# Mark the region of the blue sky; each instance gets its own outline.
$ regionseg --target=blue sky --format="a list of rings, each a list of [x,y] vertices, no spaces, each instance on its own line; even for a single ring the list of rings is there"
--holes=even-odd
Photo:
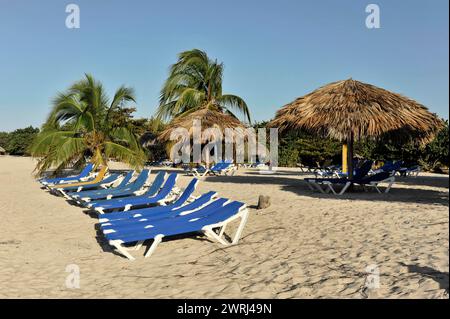
[[[335,0],[304,1],[294,0],[228,0],[224,1],[204,0],[155,0],[151,1],[89,0],[62,1],[58,0],[0,0],[0,131],[8,131],[29,125],[40,126],[48,113],[52,97],[88,72],[104,83],[110,95],[121,83],[134,87],[137,95],[137,117],[150,117],[156,109],[159,91],[166,76],[169,65],[175,62],[179,51],[195,48],[202,49],[225,64],[224,92],[240,95],[247,101],[254,119],[259,121],[271,118],[280,107],[324,84],[349,77],[383,87],[415,99],[443,117],[448,119],[449,85],[448,0],[423,1]],[[365,7],[371,3],[379,4],[381,12],[381,29],[368,29],[365,25],[366,14]],[[81,11],[81,29],[67,29],[65,6],[70,3],[78,4]]]

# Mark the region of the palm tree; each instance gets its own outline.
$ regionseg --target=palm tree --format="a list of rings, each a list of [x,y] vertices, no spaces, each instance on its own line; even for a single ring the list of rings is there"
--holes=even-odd
[[[69,165],[81,165],[88,157],[97,166],[105,166],[110,158],[114,158],[124,162],[135,168],[141,168],[145,160],[145,155],[135,135],[128,127],[116,123],[112,120],[114,113],[121,110],[125,103],[135,101],[133,89],[122,86],[116,91],[110,103],[101,83],[97,81],[87,73],[83,79],[73,84],[66,92],[58,94],[53,102],[53,107],[41,131],[33,142],[30,148],[31,156],[39,158],[36,168],[39,174],[51,167],[56,165],[56,172]]]
[[[168,79],[166,81],[160,93],[160,103],[157,113],[158,118],[168,120],[202,109],[208,109],[222,112],[237,118],[231,110],[235,110],[243,114],[247,121],[251,122],[249,110],[244,100],[240,97],[235,95],[222,93],[223,64],[209,58],[205,52],[196,49],[179,53],[178,62],[171,66]]]

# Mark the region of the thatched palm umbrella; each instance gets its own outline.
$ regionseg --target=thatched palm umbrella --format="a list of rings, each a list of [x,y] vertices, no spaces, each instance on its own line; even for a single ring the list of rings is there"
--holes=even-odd
[[[226,128],[245,128],[243,124],[236,118],[234,117],[219,111],[208,109],[200,109],[200,110],[190,113],[184,116],[177,117],[169,123],[167,128],[161,132],[158,138],[162,141],[167,141],[170,139],[170,135],[173,130],[180,127],[187,129],[192,137],[193,125],[194,120],[200,120],[202,130],[209,128],[218,128],[223,131]]]
[[[240,122],[237,118],[222,112],[216,110],[210,109],[205,108],[174,119],[168,124],[167,128],[160,133],[158,137],[159,140],[165,142],[169,141],[172,131],[178,128],[183,128],[189,131],[190,137],[193,137],[194,120],[201,120],[201,127],[202,131],[209,128],[216,128],[220,129],[223,134],[226,128],[240,128],[245,129],[244,124]],[[202,138],[202,143],[205,143],[205,138]]]
[[[347,171],[350,179],[353,174],[352,160],[353,154],[353,142],[367,138],[375,138],[388,135],[395,138],[400,138],[414,135],[419,143],[426,143],[432,139],[443,124],[437,116],[429,112],[426,107],[410,99],[403,96],[372,85],[349,79],[328,84],[286,105],[277,112],[274,120],[269,125],[273,127],[277,127],[281,130],[288,129],[302,129],[326,137],[336,139],[344,143],[345,149],[348,145],[347,164]],[[343,153],[343,167],[345,164],[345,157]]]

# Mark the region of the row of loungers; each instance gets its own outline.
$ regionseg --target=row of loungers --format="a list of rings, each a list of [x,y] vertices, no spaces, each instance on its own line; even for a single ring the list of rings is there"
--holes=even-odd
[[[195,168],[190,168],[186,167],[184,172],[188,175],[191,175],[196,177],[199,178],[205,177],[207,175],[211,175],[218,176],[223,175],[230,176],[234,175],[237,168],[236,167],[232,162],[219,162],[215,164],[210,168],[206,168],[206,167],[201,165]]]
[[[158,172],[152,182],[148,182],[151,170],[145,169],[134,178],[135,172],[131,171],[124,174],[108,173],[106,168],[100,169],[97,173],[93,173],[93,166],[89,164],[79,175],[68,177],[52,179],[40,179],[41,184],[55,195],[61,195],[76,204],[98,214],[100,231],[111,246],[115,247],[121,254],[130,259],[135,260],[129,251],[139,249],[147,239],[153,241],[144,257],[150,256],[164,237],[196,233],[202,233],[209,238],[225,245],[237,244],[248,217],[248,211],[244,203],[218,197],[215,192],[209,192],[197,197],[192,196],[200,180],[194,178],[182,192],[176,185],[178,174],[172,173]],[[227,241],[224,233],[228,224],[239,219],[240,223],[232,239]]]
[[[395,170],[385,169],[387,170],[380,170],[375,172],[371,171],[373,162],[367,159],[359,168],[355,169],[354,175],[352,179],[350,179],[346,176],[342,176],[330,178],[325,177],[321,178],[304,178],[311,190],[318,190],[323,193],[327,193],[331,192],[335,195],[342,195],[353,185],[357,185],[363,187],[364,189],[369,188],[375,188],[378,193],[383,193],[380,188],[380,184],[384,183],[388,186],[384,189],[384,193],[388,193],[395,181]],[[340,191],[337,190],[336,185],[341,187]]]
[[[386,171],[392,172],[393,175],[404,176],[410,176],[417,177],[421,170],[419,165],[404,166],[404,162],[400,160],[401,161],[386,161],[380,168],[370,171],[371,174]],[[313,173],[316,178],[322,177],[329,178],[337,178],[346,177],[346,173],[342,172],[342,166],[333,165],[320,168],[312,168],[304,166],[300,166],[303,172],[306,167],[309,173]],[[359,160],[353,160],[353,167],[357,167],[359,163]]]

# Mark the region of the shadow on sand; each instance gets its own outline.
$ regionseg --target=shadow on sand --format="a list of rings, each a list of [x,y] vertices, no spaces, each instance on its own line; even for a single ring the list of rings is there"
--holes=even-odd
[[[206,177],[205,181],[213,183],[248,184],[267,184],[280,185],[282,190],[294,193],[301,196],[307,196],[315,198],[326,199],[362,200],[411,203],[426,204],[432,204],[445,206],[449,206],[449,191],[415,188],[412,186],[429,186],[443,188],[448,188],[449,180],[448,176],[441,176],[397,177],[396,182],[391,190],[388,194],[379,194],[374,190],[370,190],[366,192],[359,188],[340,196],[336,196],[332,194],[324,194],[310,190],[306,183],[303,179],[293,178],[289,178],[289,176],[303,176],[297,172],[279,171],[273,175],[263,175],[256,172],[248,172],[244,175],[228,176],[216,176]],[[400,187],[403,185],[408,186],[408,188]]]
[[[415,273],[427,278],[430,278],[439,284],[439,289],[444,289],[448,295],[449,291],[449,273],[446,273],[438,271],[430,267],[424,267],[416,265],[409,265],[402,263],[401,264],[402,266],[407,267],[409,273]]]

